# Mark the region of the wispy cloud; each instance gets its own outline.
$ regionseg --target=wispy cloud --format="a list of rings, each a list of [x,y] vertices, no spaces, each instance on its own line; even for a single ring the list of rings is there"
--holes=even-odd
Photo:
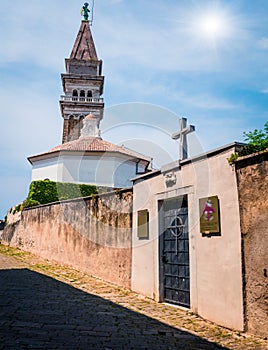
[[[171,71],[190,71],[199,72],[226,71],[234,64],[234,58],[247,52],[248,48],[248,33],[246,29],[242,27],[239,19],[235,23],[235,18],[232,18],[233,27],[232,36],[211,45],[197,35],[199,31],[193,30],[195,21],[191,13],[195,10],[195,16],[198,16],[197,12],[201,6],[198,7],[190,3],[186,5],[181,3],[176,5],[169,3],[165,9],[160,23],[157,21],[154,23],[135,13],[127,12],[124,17],[119,19],[116,13],[111,16],[104,15],[103,21],[97,24],[100,39],[103,44],[102,51],[105,57],[112,60],[118,60],[118,64],[124,64],[126,61],[128,65],[134,63],[152,69],[171,72]],[[159,18],[159,14],[152,10],[151,17]]]
[[[147,97],[152,97],[159,96],[159,104],[161,104],[162,98],[168,99],[184,105],[186,105],[197,108],[209,110],[233,110],[238,108],[241,106],[239,104],[235,104],[227,99],[222,97],[218,97],[208,92],[204,93],[200,93],[196,94],[193,90],[197,90],[192,88],[193,92],[188,95],[184,89],[175,88],[174,86],[169,86],[164,82],[152,85],[149,89],[144,89],[144,85],[142,81],[134,79],[128,82],[128,86],[129,96],[137,96],[141,100]],[[125,81],[122,77],[118,77],[113,82],[114,88],[121,90],[125,85]]]
[[[56,2],[37,2],[30,0],[18,8],[19,2],[17,1],[7,4],[2,4],[0,8],[0,15],[2,19],[0,37],[1,41],[0,54],[0,64],[6,62],[31,62],[45,68],[58,71],[63,65],[61,61],[71,49],[70,44],[70,38],[74,37],[78,29],[79,19],[79,11],[77,11],[77,21],[70,21],[70,16],[61,16],[62,8],[62,1]],[[66,7],[71,0],[66,0]],[[70,9],[77,7],[73,4]]]
[[[110,0],[106,6],[109,10],[105,9],[105,3],[95,4],[95,21],[93,30],[96,34],[96,42],[102,57],[105,61],[118,67],[133,65],[163,72],[198,72],[227,71],[234,68],[234,58],[245,54],[248,50],[245,32],[238,26],[239,22],[235,24],[232,38],[211,47],[203,40],[188,29],[193,23],[192,12],[198,13],[200,8],[192,3],[187,5],[170,2],[163,10],[161,22],[151,20],[159,17],[159,5],[154,4],[145,14],[138,13],[133,6],[123,5],[124,15],[111,5],[115,3],[124,3],[120,0]],[[30,0],[25,7],[21,7],[19,16],[14,16],[17,4],[15,0],[14,4],[1,6],[0,13],[5,20],[2,25],[1,33],[0,62],[31,61],[43,66],[58,71],[62,65],[60,58],[68,55],[71,49],[71,43],[70,38],[74,38],[78,29],[75,21],[70,21],[70,17],[62,15],[63,11],[62,6],[63,1],[56,2],[38,3]],[[73,11],[77,14],[71,18],[79,17],[79,12],[74,4],[70,0],[66,2],[65,7],[69,6],[69,12]],[[97,21],[98,15],[102,19]],[[49,16],[46,14],[49,9]]]

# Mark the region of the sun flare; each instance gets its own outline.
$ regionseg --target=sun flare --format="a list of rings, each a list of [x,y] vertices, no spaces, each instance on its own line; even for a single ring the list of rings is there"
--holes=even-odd
[[[230,28],[228,22],[227,17],[226,19],[223,15],[217,14],[208,14],[201,17],[200,18],[197,22],[197,29],[199,33],[203,36],[208,38],[212,38],[217,39],[215,38],[225,37],[228,33]]]
[[[203,9],[197,9],[193,11],[191,20],[192,24],[191,23],[192,28],[191,30],[193,34],[209,44],[209,42],[216,44],[216,42],[221,42],[222,40],[229,39],[234,35],[235,26],[236,26],[234,17],[230,10],[226,8],[217,6],[219,7]]]
[[[213,17],[207,16],[209,17],[204,17],[200,22],[200,27],[202,31],[205,35],[211,36],[211,35],[215,36],[219,36],[226,31],[226,26],[223,20],[219,17]]]

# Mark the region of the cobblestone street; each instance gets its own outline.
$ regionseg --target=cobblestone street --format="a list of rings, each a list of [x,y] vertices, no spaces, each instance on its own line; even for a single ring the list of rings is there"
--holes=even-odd
[[[268,349],[267,341],[251,336],[230,331],[208,322],[193,314],[168,305],[158,303],[130,291],[81,273],[70,268],[47,262],[27,253],[0,245],[0,349],[101,349],[106,350],[127,349],[203,349]]]

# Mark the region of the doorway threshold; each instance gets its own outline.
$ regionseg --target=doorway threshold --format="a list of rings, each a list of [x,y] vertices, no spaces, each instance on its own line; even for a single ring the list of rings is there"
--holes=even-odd
[[[173,303],[163,302],[164,305],[171,306],[175,308],[179,309],[183,311],[191,312],[191,309],[186,307],[174,304]]]

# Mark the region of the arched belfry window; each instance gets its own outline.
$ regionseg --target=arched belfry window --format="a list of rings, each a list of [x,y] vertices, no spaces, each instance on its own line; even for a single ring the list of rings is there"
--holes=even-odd
[[[92,91],[88,91],[87,94],[87,96],[88,98],[92,98]]]
[[[77,90],[73,90],[73,96],[76,97],[78,96],[78,91]]]
[[[85,92],[86,91],[82,90],[80,92],[80,97],[85,97]]]

